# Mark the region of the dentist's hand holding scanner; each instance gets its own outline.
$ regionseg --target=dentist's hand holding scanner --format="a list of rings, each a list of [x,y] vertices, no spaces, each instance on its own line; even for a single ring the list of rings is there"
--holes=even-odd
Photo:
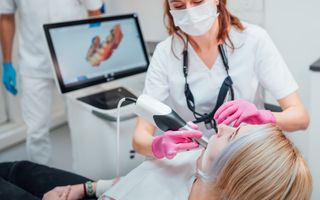
[[[171,130],[164,132],[164,134],[160,136],[157,136],[153,139],[152,144],[152,152],[154,156],[158,159],[164,158],[165,157],[168,159],[173,159],[176,155],[179,150],[187,150],[197,148],[199,147],[199,144],[192,139],[198,139],[202,137],[202,133],[196,129],[198,129],[198,125],[191,123],[193,122],[189,122],[189,125],[195,130],[185,130],[171,131]]]

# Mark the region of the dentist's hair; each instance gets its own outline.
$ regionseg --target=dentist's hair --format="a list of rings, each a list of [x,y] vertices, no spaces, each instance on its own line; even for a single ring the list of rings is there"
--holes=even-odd
[[[302,155],[289,139],[288,140],[281,130],[274,126],[270,125],[263,125],[236,139],[225,148],[213,163],[208,173],[203,175],[202,181],[206,182],[212,193],[217,199],[226,200],[252,199],[267,200],[292,200],[297,199],[302,200],[306,200],[310,199],[312,188],[312,178],[308,167]]]

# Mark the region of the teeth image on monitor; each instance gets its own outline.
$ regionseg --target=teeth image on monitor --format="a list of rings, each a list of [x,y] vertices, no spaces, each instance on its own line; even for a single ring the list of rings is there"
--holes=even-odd
[[[94,60],[97,62],[99,62],[101,59],[101,55],[98,53],[97,52],[94,56]]]
[[[91,56],[89,59],[90,64],[93,65],[95,65],[93,64],[97,61],[94,59],[94,56]]]
[[[91,45],[87,53],[87,57],[86,58],[93,67],[100,65],[100,63],[110,58],[113,52],[113,50],[117,48],[121,41],[123,37],[120,24],[116,24],[109,33],[106,37],[106,41],[101,41],[99,36],[95,36],[92,40]]]
[[[96,36],[92,39],[91,44],[88,50],[86,58],[87,58],[87,60],[94,54],[99,47],[100,45],[100,37],[98,36]]]
[[[95,59],[91,57],[89,62],[90,62],[91,65],[94,66],[96,65],[96,63]]]
[[[113,37],[114,36],[110,35],[107,37],[107,43],[111,43],[113,39]]]
[[[122,33],[120,24],[117,24],[114,28],[112,34],[114,37],[114,48],[117,48],[121,41],[123,37],[123,34]]]
[[[90,64],[94,66],[96,66],[100,64],[100,57],[96,52],[90,59]]]
[[[112,44],[108,44],[104,49],[104,54],[102,55],[103,59],[104,60],[108,59],[111,55],[112,54],[113,46]]]
[[[104,46],[97,51],[97,52],[99,55],[103,55],[105,50],[104,51],[105,46],[104,44]]]

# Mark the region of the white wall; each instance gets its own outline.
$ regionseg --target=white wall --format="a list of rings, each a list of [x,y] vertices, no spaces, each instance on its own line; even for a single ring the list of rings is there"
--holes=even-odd
[[[309,147],[309,154],[308,152],[309,160],[309,165],[312,172],[313,178],[313,195],[311,199],[316,200],[320,199],[320,192],[319,188],[320,184],[320,166],[319,153],[320,147],[319,143],[320,139],[320,125],[319,121],[320,117],[320,95],[319,91],[320,79],[320,72],[313,72],[311,75],[310,106],[312,108],[313,108],[310,112],[312,119],[310,126],[308,135],[309,141],[308,145]]]
[[[107,14],[110,15],[128,13],[134,12],[138,13],[141,25],[142,30],[146,41],[160,41],[166,38],[167,35],[163,20],[163,0],[134,0],[136,1],[118,0],[115,1],[111,0],[105,0],[107,7]],[[230,9],[244,20],[263,26],[264,22],[264,2],[261,0],[230,0]]]
[[[2,88],[4,87],[0,87],[0,125],[5,122],[7,121],[7,117],[5,108],[5,104],[3,91]],[[0,75],[1,76],[2,76],[1,72]]]
[[[264,0],[228,0],[227,5],[232,14],[233,14],[238,17],[242,20],[248,22],[259,25],[263,27],[264,27],[265,21],[265,9]]]
[[[269,33],[284,57],[298,83],[299,83],[301,95],[305,103],[308,105],[309,99],[309,81],[308,68],[310,64],[320,57],[320,27],[319,23],[320,15],[319,9],[320,9],[320,0],[306,0],[302,1],[292,0],[284,0],[280,1],[276,0],[268,0],[266,3],[266,28]]]
[[[7,121],[7,116],[5,108],[5,104],[4,91],[3,92],[4,88],[2,82],[2,78],[0,78],[1,82],[0,83],[0,125],[5,122]],[[2,64],[2,59],[1,44],[0,45],[0,64]],[[0,77],[2,77],[3,70],[1,69],[0,70]],[[0,33],[1,35],[1,31],[0,29]],[[0,66],[0,68],[2,68],[2,66]]]
[[[309,111],[320,112],[320,102],[310,105],[310,101],[314,102],[314,97],[310,98],[311,95],[310,90],[310,75],[309,66],[320,57],[320,24],[318,20],[320,19],[320,0],[307,0],[303,1],[291,0],[284,0],[280,1],[276,0],[267,0],[265,4],[266,8],[265,25],[267,30],[276,44],[290,68],[300,87],[299,91],[303,100]],[[310,166],[313,170],[314,183],[312,200],[320,199],[320,193],[319,188],[320,184],[319,169],[314,168],[319,165],[319,157],[315,157],[315,152],[320,152],[320,140],[315,140],[320,131],[313,128],[312,129],[303,134],[293,134],[291,138],[293,139],[308,160]],[[315,114],[311,114],[311,123],[319,123],[319,118],[317,118]],[[320,83],[320,79],[316,85],[311,86],[319,88]]]
[[[159,41],[164,39],[167,35],[166,30],[164,26],[163,19],[163,11],[162,0],[134,0],[136,1],[130,0],[107,0],[107,14],[110,15],[128,13],[134,12],[138,13],[140,23],[144,38],[147,41]]]

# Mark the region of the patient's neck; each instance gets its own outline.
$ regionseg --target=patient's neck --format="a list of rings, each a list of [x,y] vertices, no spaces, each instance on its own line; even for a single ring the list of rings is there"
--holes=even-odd
[[[208,190],[207,184],[206,186],[200,179],[196,179],[192,186],[191,192],[190,192],[188,200],[215,200],[215,199],[212,193],[212,190]]]

